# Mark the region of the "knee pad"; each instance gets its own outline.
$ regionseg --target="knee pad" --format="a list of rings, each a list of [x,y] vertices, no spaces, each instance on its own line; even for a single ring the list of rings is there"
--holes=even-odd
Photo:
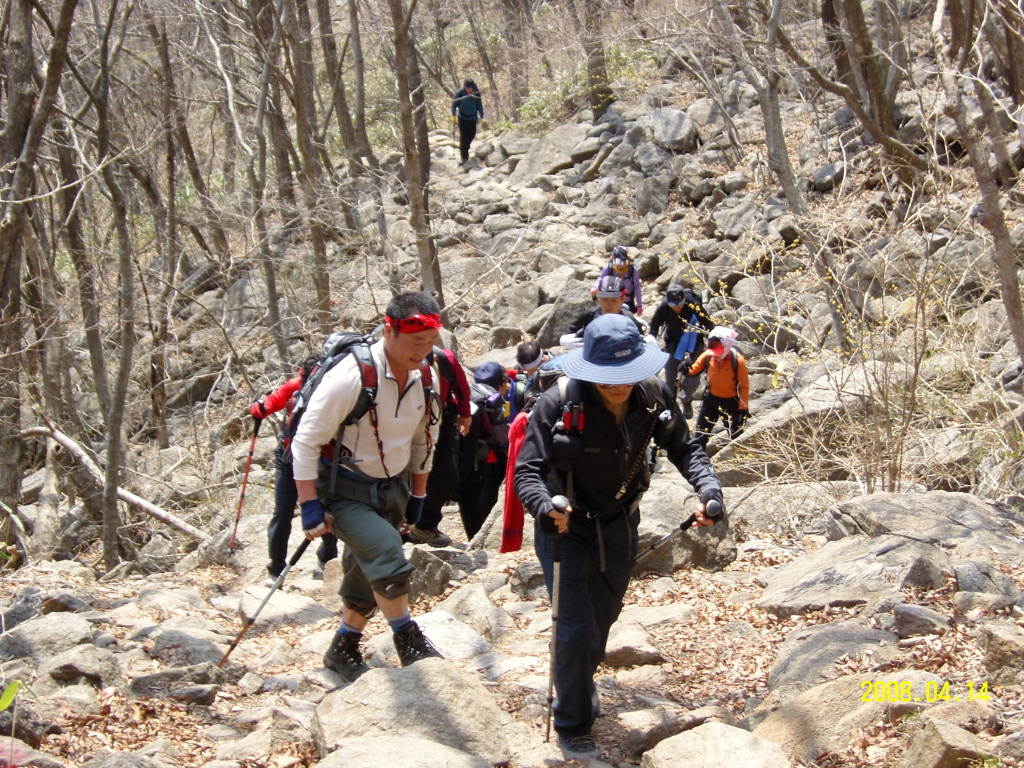
[[[409,583],[409,573],[399,574],[399,575],[382,578],[371,582],[371,586],[374,593],[380,595],[389,600],[408,594],[410,590]]]
[[[346,598],[343,598],[343,603],[345,607],[359,614],[367,619],[371,618],[376,614],[378,607],[375,602],[372,604],[358,603]]]

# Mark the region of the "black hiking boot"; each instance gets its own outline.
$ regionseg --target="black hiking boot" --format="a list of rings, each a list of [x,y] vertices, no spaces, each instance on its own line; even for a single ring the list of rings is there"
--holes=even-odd
[[[336,633],[331,645],[323,657],[324,666],[336,673],[349,683],[354,681],[369,669],[358,647],[363,634],[351,633]]]
[[[444,658],[437,650],[414,621],[410,621],[398,632],[393,635],[394,646],[403,667],[408,666],[417,661],[427,658]]]

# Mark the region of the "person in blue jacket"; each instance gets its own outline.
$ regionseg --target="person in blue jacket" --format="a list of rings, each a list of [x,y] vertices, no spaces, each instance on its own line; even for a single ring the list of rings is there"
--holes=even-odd
[[[459,132],[461,162],[466,163],[469,159],[469,148],[475,137],[478,123],[484,120],[484,110],[481,96],[474,81],[468,77],[464,82],[463,87],[456,91],[453,98],[451,112],[453,124],[457,124]]]

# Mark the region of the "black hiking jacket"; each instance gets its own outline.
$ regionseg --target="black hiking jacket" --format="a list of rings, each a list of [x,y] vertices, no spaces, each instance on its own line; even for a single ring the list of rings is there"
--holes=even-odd
[[[574,514],[604,517],[628,511],[635,507],[650,481],[650,473],[643,457],[654,419],[670,404],[675,414],[674,426],[657,443],[667,451],[668,458],[699,494],[722,500],[721,484],[703,448],[691,438],[687,425],[664,383],[652,378],[634,388],[629,400],[630,410],[620,424],[616,425],[614,416],[604,405],[593,385],[584,383],[580,388],[584,405],[584,421],[579,451],[573,469],[573,494],[568,493],[566,472],[554,468],[551,462],[554,425],[562,420],[563,409],[559,387],[553,387],[539,397],[516,461],[514,488],[524,507],[534,517],[551,509],[551,496],[558,494],[569,495]],[[621,499],[615,497],[639,457],[640,466]],[[651,392],[657,392],[657,402],[649,402]]]

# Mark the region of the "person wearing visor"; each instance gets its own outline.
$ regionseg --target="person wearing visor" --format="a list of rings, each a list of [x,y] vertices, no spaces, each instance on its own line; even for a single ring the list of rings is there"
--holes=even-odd
[[[394,297],[386,309],[383,338],[368,348],[377,376],[377,393],[368,410],[353,424],[343,425],[363,392],[363,376],[356,355],[349,355],[327,372],[310,397],[309,404],[292,441],[295,483],[306,537],[313,539],[330,531],[345,545],[343,555],[344,576],[339,592],[343,601],[341,625],[324,657],[324,665],[351,683],[368,669],[358,648],[365,625],[379,608],[394,632],[394,645],[403,666],[428,657],[440,655],[410,617],[408,592],[413,567],[404,557],[400,530],[417,522],[423,506],[438,428],[420,370],[425,358],[431,353],[440,325],[439,304],[425,292],[407,292]],[[321,447],[336,437],[341,460],[334,462],[321,458]]]
[[[606,275],[599,280],[595,295],[597,303],[584,311],[569,327],[566,333],[560,337],[559,344],[567,349],[573,349],[581,346],[583,342],[584,331],[595,318],[604,315],[614,315],[619,314],[628,317],[635,323],[641,334],[645,333],[645,329],[639,320],[633,316],[625,303],[625,285],[620,277],[613,275]]]
[[[694,511],[697,525],[711,525],[715,520],[704,514],[709,501],[722,505],[722,487],[703,448],[692,439],[667,386],[656,377],[669,357],[654,344],[644,342],[634,322],[620,314],[600,315],[585,329],[583,346],[564,355],[565,384],[547,390],[537,402],[516,461],[514,488],[526,511],[535,518],[535,544],[549,590],[552,594],[556,537],[560,547],[559,612],[555,639],[554,678],[555,682],[554,725],[564,755],[577,758],[600,754],[591,734],[600,707],[593,676],[603,658],[610,628],[619,615],[637,553],[640,502],[651,481],[646,449],[652,441],[661,448],[700,497]],[[557,509],[551,499],[558,494],[568,498],[569,508]]]
[[[600,274],[591,292],[596,295],[601,289],[601,281],[608,276],[617,276],[623,281],[624,289],[624,301],[632,313],[639,316],[643,314],[642,291],[639,272],[631,261],[627,249],[620,245],[614,247],[609,261]]]
[[[712,430],[719,419],[727,420],[731,439],[736,439],[742,432],[743,425],[748,417],[749,378],[746,360],[734,347],[737,334],[735,330],[719,325],[708,336],[706,349],[696,360],[687,373],[691,376],[698,376],[707,369],[707,385],[695,426],[696,439],[706,448]]]
[[[664,370],[664,380],[674,395],[680,387],[679,372],[681,367],[683,373],[681,385],[682,393],[683,416],[690,419],[693,415],[692,406],[693,395],[699,385],[699,377],[689,376],[687,372],[692,363],[705,350],[705,339],[708,333],[714,329],[715,324],[706,311],[698,295],[691,289],[676,283],[669,286],[665,299],[658,307],[651,318],[650,333],[656,338],[664,328],[664,350],[670,355]]]

